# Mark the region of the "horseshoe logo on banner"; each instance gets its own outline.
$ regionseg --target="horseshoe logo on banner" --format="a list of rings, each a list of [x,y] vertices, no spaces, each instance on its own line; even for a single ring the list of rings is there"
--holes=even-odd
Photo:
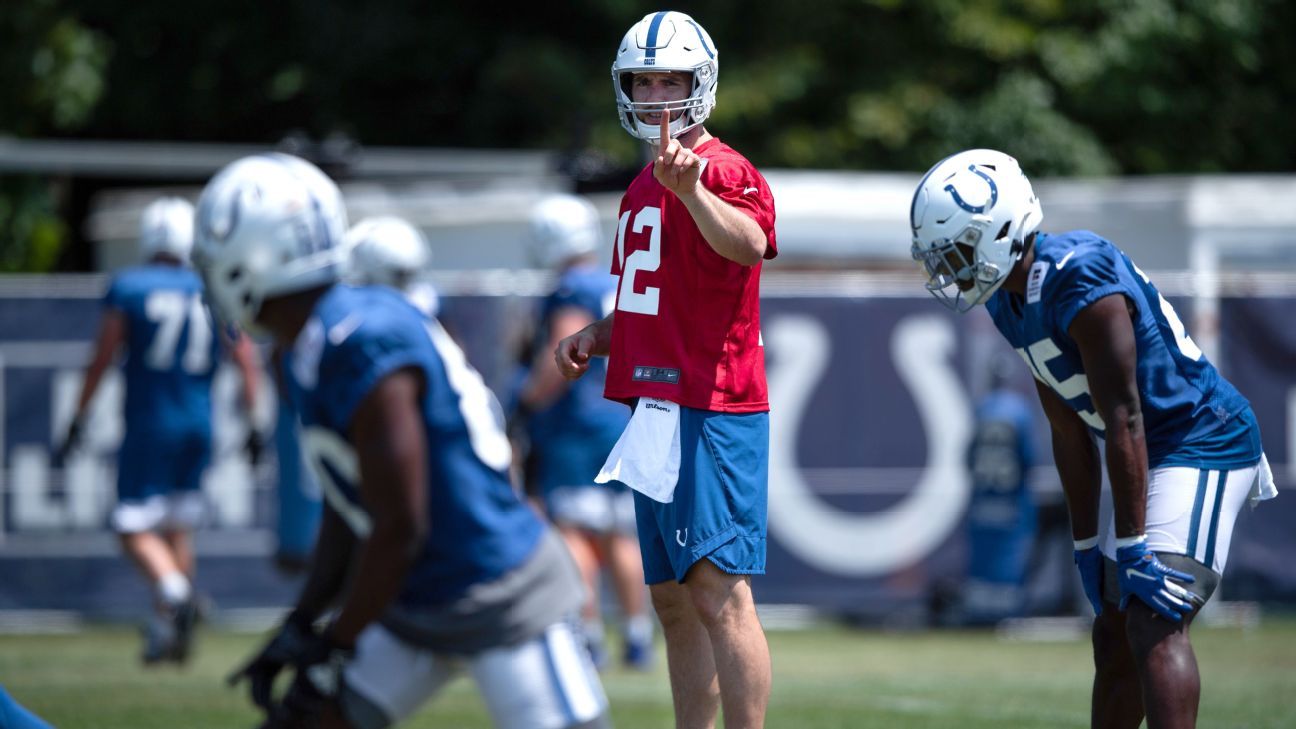
[[[921,315],[903,318],[892,332],[890,352],[893,364],[913,398],[926,438],[927,461],[911,491],[891,507],[879,512],[846,512],[819,498],[804,480],[795,454],[799,428],[807,416],[807,406],[831,359],[830,338],[822,322],[805,315],[786,315],[775,319],[767,329],[766,342],[774,355],[774,368],[770,370],[769,387],[772,397],[770,455],[769,530],[783,547],[811,566],[828,573],[858,577],[879,576],[898,570],[928,555],[950,535],[963,516],[970,492],[963,453],[973,425],[967,394],[949,359],[956,343],[952,324],[941,317]]]

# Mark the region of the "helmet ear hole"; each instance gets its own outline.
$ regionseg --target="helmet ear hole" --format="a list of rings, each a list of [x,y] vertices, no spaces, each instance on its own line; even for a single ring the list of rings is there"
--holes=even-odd
[[[1005,222],[993,240],[1001,240],[1008,234],[1010,226],[1010,222]]]

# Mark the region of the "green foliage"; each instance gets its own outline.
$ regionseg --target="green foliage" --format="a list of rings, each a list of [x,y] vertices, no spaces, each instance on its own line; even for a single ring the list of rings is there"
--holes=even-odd
[[[104,71],[111,55],[111,44],[103,35],[86,27],[55,0],[29,0],[17,3],[5,3],[0,12],[0,77],[6,81],[0,85],[0,135],[44,135],[76,131],[86,122],[105,94]],[[47,183],[24,177],[0,178],[0,271],[46,271],[53,268],[68,236],[66,227],[56,213],[56,191]]]
[[[1120,174],[1287,170],[1296,164],[1296,138],[1287,131],[1296,96],[1296,47],[1287,37],[1296,23],[1296,3],[1273,0],[786,0],[745,4],[700,0],[678,6],[698,18],[714,36],[722,58],[719,105],[708,127],[765,166],[919,170],[950,151],[972,145],[998,146],[1016,154],[1033,174]],[[0,91],[0,128],[23,135],[70,133],[99,138],[274,142],[295,129],[319,138],[341,131],[371,145],[542,147],[597,151],[630,164],[640,157],[638,145],[618,129],[607,72],[617,43],[630,24],[657,7],[632,0],[580,0],[560,5],[495,6],[410,0],[263,3],[252,0],[190,3],[179,13],[173,5],[132,0],[31,0],[0,6],[0,26],[13,41],[0,48],[0,70],[17,81]]]
[[[58,216],[55,206],[55,194],[50,183],[28,176],[0,178],[0,272],[39,272],[52,270],[67,237],[66,226]]]

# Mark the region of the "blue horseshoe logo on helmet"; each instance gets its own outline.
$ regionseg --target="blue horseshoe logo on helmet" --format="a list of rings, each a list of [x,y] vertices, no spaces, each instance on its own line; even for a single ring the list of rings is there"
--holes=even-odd
[[[969,165],[969,170],[986,181],[990,188],[990,199],[987,204],[979,206],[970,205],[962,199],[953,184],[946,185],[944,190],[950,193],[955,203],[964,210],[976,214],[981,214],[994,207],[997,201],[998,192],[996,183],[990,176],[978,169],[976,165]]]

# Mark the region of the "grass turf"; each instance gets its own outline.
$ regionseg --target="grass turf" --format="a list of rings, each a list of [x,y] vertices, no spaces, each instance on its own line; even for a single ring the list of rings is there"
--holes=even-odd
[[[889,633],[824,627],[800,631],[772,631],[769,636],[774,663],[774,686],[767,727],[803,729],[947,729],[1088,726],[1090,659],[1087,641],[1012,642],[985,632],[921,632]],[[197,654],[188,667],[143,669],[138,662],[139,638],[133,630],[95,627],[74,635],[0,636],[0,682],[21,702],[61,729],[196,729],[257,726],[258,716],[241,691],[226,688],[222,679],[260,644],[261,636],[208,630],[200,633]],[[1235,729],[1274,729],[1296,727],[1296,617],[1268,618],[1256,629],[1195,627],[1194,636],[1204,686],[1199,726]],[[618,729],[663,729],[672,726],[669,689],[661,654],[656,669],[647,675],[614,670],[603,675]],[[491,726],[469,682],[461,679],[402,726],[471,729]]]

